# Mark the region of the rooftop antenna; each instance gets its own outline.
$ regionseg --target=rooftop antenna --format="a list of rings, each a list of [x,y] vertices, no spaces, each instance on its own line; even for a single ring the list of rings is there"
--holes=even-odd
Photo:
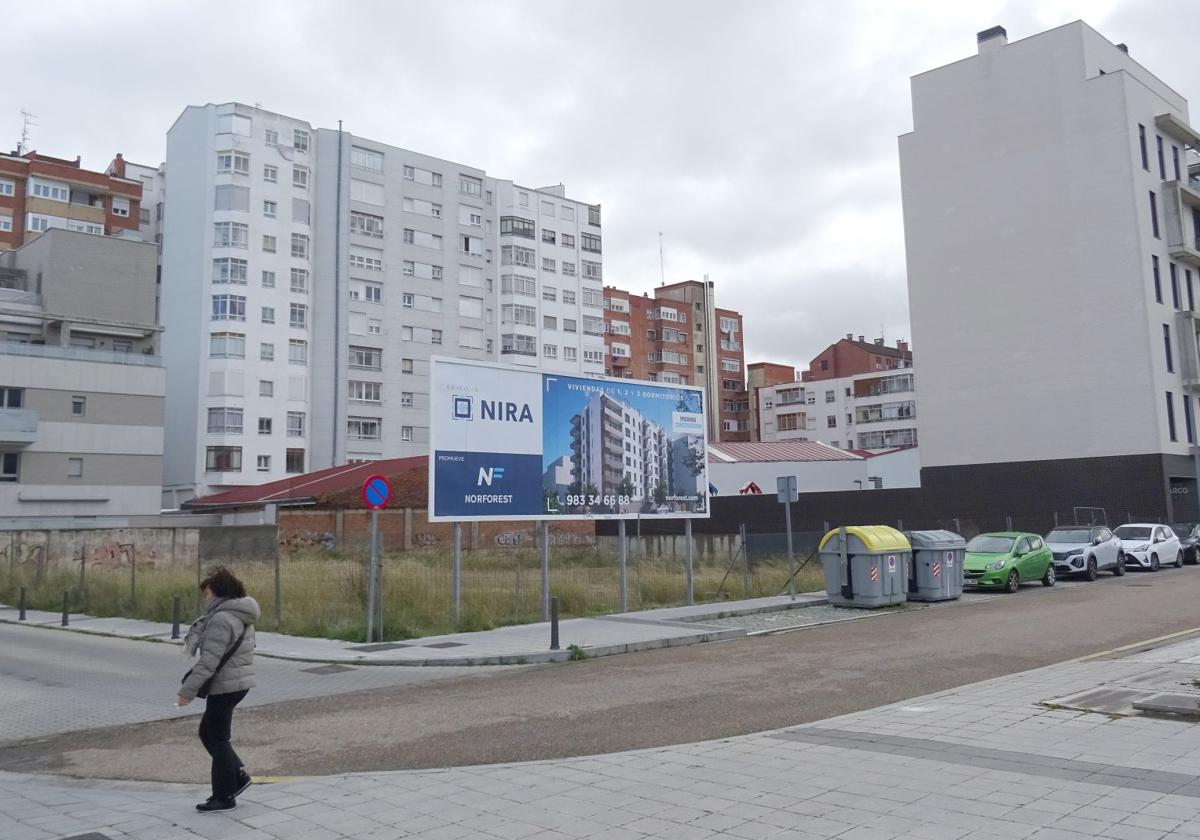
[[[20,112],[22,119],[22,124],[21,137],[17,149],[18,155],[24,154],[28,147],[30,136],[30,129],[38,124],[33,120],[37,115],[33,114],[22,108]]]
[[[663,234],[660,230],[659,235],[660,265],[660,285],[665,287],[665,265],[663,247]]]

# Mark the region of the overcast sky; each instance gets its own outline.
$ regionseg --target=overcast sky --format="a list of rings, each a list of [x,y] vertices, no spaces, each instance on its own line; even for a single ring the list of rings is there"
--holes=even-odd
[[[37,115],[31,147],[100,169],[119,151],[140,164],[161,162],[168,128],[185,105],[240,100],[333,128],[339,119],[356,134],[478,167],[532,187],[564,182],[571,197],[603,205],[605,282],[645,292],[660,283],[659,232],[663,234],[666,282],[711,276],[719,304],[745,313],[747,360],[802,364],[847,332],[896,340],[909,334],[896,136],[911,129],[909,76],[975,53],[975,32],[1000,24],[1012,41],[1081,17],[1189,99],[1200,102],[1200,4],[1193,0],[1043,0],[1037,2],[861,0],[662,0],[545,2],[178,2],[7,4],[3,55],[15,73],[0,91],[0,147],[13,149],[20,135],[22,107]]]

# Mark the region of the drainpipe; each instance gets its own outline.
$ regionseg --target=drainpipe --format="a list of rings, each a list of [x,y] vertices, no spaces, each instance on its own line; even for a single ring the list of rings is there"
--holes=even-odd
[[[340,383],[340,371],[341,349],[340,326],[341,322],[340,307],[342,300],[341,277],[341,250],[342,188],[343,133],[342,120],[338,120],[338,131],[336,195],[335,206],[336,210],[335,229],[335,265],[334,269],[335,289],[334,312],[335,316],[334,335],[333,410],[331,462],[329,466],[338,466],[337,454],[339,439],[339,410],[341,394]]]

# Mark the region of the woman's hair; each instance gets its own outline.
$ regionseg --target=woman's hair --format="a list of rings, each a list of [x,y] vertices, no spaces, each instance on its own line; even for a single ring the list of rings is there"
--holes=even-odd
[[[245,586],[227,567],[219,566],[211,570],[208,576],[201,581],[198,587],[202,590],[209,589],[218,598],[240,598],[246,596]]]

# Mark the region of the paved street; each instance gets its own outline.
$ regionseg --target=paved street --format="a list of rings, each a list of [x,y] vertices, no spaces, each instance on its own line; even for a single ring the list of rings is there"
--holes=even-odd
[[[1194,669],[1200,661],[1200,641],[1191,639],[1150,650],[1054,665],[798,727],[671,747],[545,762],[324,777],[250,788],[233,814],[198,816],[190,806],[205,793],[201,785],[75,781],[0,772],[0,835],[7,840],[51,840],[75,833],[98,830],[115,840],[390,840],[405,837],[456,840],[468,838],[638,840],[642,838],[771,838],[775,840],[1086,840],[1180,840],[1200,836],[1200,726],[1189,722],[1058,708],[1052,700],[1110,684],[1172,685],[1163,665]]]
[[[1036,586],[1013,596],[888,615],[774,635],[557,665],[520,668],[475,681],[445,680],[249,708],[237,716],[237,739],[255,772],[284,776],[480,764],[588,755],[742,735],[819,720],[1052,663],[1199,625],[1200,575],[1191,567],[1051,590]],[[192,721],[164,721],[121,730],[80,733],[19,746],[0,747],[0,769],[66,773],[87,776],[193,782],[204,778],[204,767],[180,758],[199,755]],[[328,686],[346,674],[312,679]]]

